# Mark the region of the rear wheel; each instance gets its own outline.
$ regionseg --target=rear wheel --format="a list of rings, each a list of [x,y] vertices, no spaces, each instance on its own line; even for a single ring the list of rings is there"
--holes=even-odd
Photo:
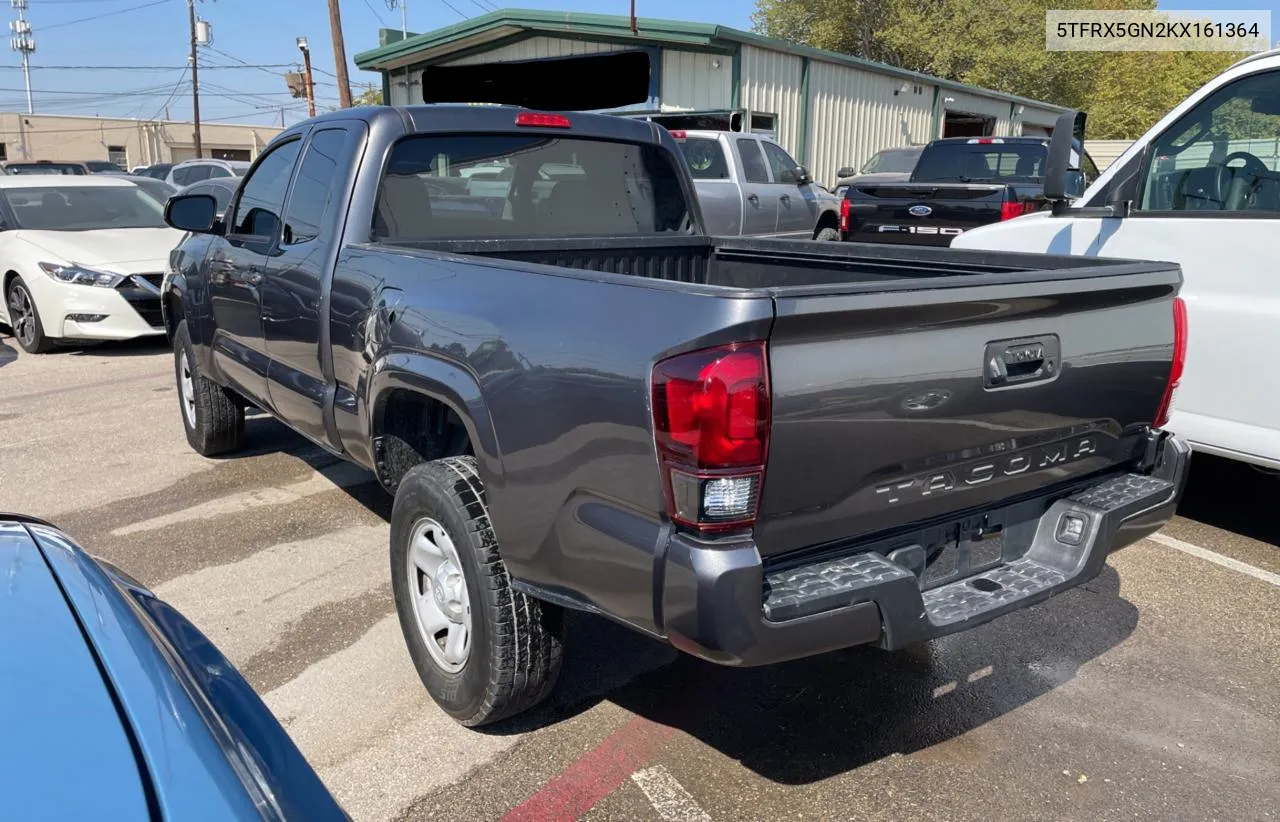
[[[444,711],[465,726],[480,726],[523,712],[543,701],[553,689],[562,661],[564,622],[562,609],[520,593],[512,587],[489,520],[485,494],[473,457],[449,457],[414,466],[402,479],[396,493],[391,522],[391,570],[397,613],[411,658],[431,697]]]
[[[835,228],[829,226],[820,228],[815,235],[814,239],[818,241],[840,241],[840,236],[839,231]]]
[[[241,445],[244,431],[244,406],[237,396],[200,373],[186,321],[179,322],[174,338],[175,373],[184,428],[189,443],[194,450],[205,456],[211,456],[235,450]]]
[[[6,299],[11,327],[15,338],[24,351],[31,354],[46,353],[54,348],[54,341],[45,334],[40,316],[28,287],[20,276],[15,276],[9,285]]]

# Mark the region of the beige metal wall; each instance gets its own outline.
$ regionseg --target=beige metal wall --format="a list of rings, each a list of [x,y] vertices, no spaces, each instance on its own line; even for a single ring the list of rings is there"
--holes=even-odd
[[[740,106],[756,111],[775,113],[778,117],[776,140],[793,155],[799,154],[798,138],[801,114],[802,58],[781,52],[743,45],[740,55]]]
[[[448,66],[459,66],[506,62],[613,52],[627,50],[627,46],[612,44],[536,36],[519,42],[442,63]]]
[[[879,150],[889,147],[925,143],[931,139],[933,87],[884,75],[831,63],[811,61],[809,69],[809,122],[805,162],[816,180],[833,186],[836,180],[836,171],[843,166],[859,167]]]
[[[146,121],[88,117],[0,113],[0,138],[7,160],[108,160],[109,146],[124,147],[129,167],[184,159],[194,156],[192,124],[172,121]],[[208,123],[202,125],[202,143],[207,157],[213,149],[248,150],[254,158],[282,128],[266,126],[249,126]]]
[[[684,111],[691,110],[726,109],[732,105],[732,57],[705,53],[674,51],[664,49],[662,53],[660,101],[662,110]]]
[[[1100,171],[1105,169],[1130,147],[1133,141],[1129,140],[1086,140],[1085,145],[1086,150]]]

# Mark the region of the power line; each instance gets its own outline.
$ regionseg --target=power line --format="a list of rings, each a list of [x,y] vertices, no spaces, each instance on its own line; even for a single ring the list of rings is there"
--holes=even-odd
[[[362,0],[371,13],[373,13],[375,16],[384,27],[388,25],[382,15],[376,9],[369,0]]]
[[[136,129],[141,124],[161,124],[174,123],[189,124],[189,121],[160,120],[134,120],[130,122],[117,125],[97,125],[86,128],[64,129],[48,129],[40,128],[34,132],[42,135],[59,134],[98,133],[105,131],[116,131]],[[248,117],[261,116],[278,113],[281,106],[276,105],[238,114],[228,115],[212,118],[202,118],[202,122],[224,122]],[[274,127],[267,124],[246,124],[250,125],[261,125],[265,127]],[[297,107],[285,106],[287,111]]]
[[[54,29],[73,25],[81,23],[94,21],[108,17],[156,6],[170,2],[170,0],[153,0],[151,2],[87,17],[39,27],[41,33]]]
[[[443,4],[452,10],[464,19],[470,19],[470,16],[464,13],[459,9],[447,0],[440,0]]]
[[[169,66],[121,66],[105,65],[91,66],[87,65],[77,66],[62,65],[44,66],[31,66],[32,70],[72,70],[117,71],[129,70],[146,71],[169,71],[184,70],[189,68],[189,64],[182,66],[177,65]],[[216,65],[210,66],[202,63],[202,68],[238,69],[255,69],[286,68],[293,67],[293,63],[269,64]],[[15,70],[21,70],[21,66],[5,65],[0,65],[0,69]]]

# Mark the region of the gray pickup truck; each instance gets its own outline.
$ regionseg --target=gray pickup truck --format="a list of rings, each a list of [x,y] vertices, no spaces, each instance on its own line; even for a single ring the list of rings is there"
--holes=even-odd
[[[562,659],[565,608],[597,613],[714,663],[755,666],[867,643],[895,649],[974,626],[1093,578],[1110,551],[1154,532],[1172,515],[1187,468],[1187,449],[1160,428],[1186,347],[1176,264],[708,236],[676,139],[654,124],[606,115],[548,113],[504,106],[426,106],[346,109],[308,120],[276,136],[248,173],[221,220],[209,195],[174,196],[165,209],[170,225],[193,233],[173,252],[163,289],[183,422],[192,448],[205,455],[232,452],[242,443],[245,407],[258,406],[327,450],[369,469],[394,497],[389,562],[399,616],[411,657],[433,699],[461,723],[478,726],[530,708],[550,693]],[[467,192],[468,169],[511,165],[505,196]]]
[[[775,236],[785,238],[839,241],[839,198],[813,181],[810,172],[796,161],[779,145],[767,135],[719,131],[674,129],[670,131],[686,157],[707,232],[717,236]]]

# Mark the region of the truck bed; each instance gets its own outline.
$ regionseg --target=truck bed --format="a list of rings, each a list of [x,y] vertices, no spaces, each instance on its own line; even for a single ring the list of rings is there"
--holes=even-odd
[[[773,239],[680,237],[649,239],[455,240],[381,246],[373,253],[408,251],[424,265],[448,261],[456,275],[438,286],[439,300],[456,288],[471,295],[458,304],[475,312],[482,292],[493,302],[479,311],[511,325],[512,312],[527,304],[533,326],[559,329],[558,340],[592,340],[592,349],[559,358],[627,360],[633,389],[644,392],[650,364],[680,348],[746,334],[768,339],[774,414],[768,466],[754,537],[763,556],[873,535],[1071,482],[1127,464],[1139,456],[1137,431],[1152,420],[1173,360],[1172,305],[1182,275],[1170,264],[1058,256],[864,244],[831,244]],[[1051,371],[1022,384],[993,385],[987,377],[988,360],[1022,343],[1045,345]],[[1015,459],[1000,476],[986,476],[989,460]],[[653,295],[639,286],[634,277],[670,282]],[[609,340],[610,329],[626,329],[633,342]],[[570,417],[595,415],[575,399]],[[548,344],[543,332],[530,328],[530,338]],[[643,333],[635,323],[662,323]],[[1033,457],[1044,464],[1016,470]],[[977,472],[966,482],[955,472]]]
[[[788,291],[824,293],[893,290],[951,285],[1000,284],[1129,274],[1168,269],[1167,265],[1138,261],[1089,259],[1060,255],[964,251],[944,248],[896,247],[867,243],[824,244],[782,239],[691,237],[623,237],[579,239],[466,239],[387,243],[396,247],[437,253],[499,259],[571,269],[744,290],[762,290],[776,296]]]

